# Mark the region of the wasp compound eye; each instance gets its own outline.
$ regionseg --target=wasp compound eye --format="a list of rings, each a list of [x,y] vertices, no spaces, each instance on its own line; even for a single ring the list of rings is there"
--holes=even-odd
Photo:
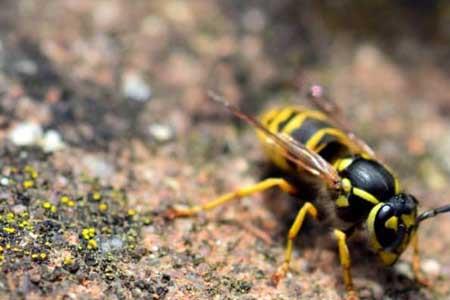
[[[395,213],[397,211],[389,204],[384,204],[379,210],[375,218],[374,226],[376,238],[383,249],[391,248],[397,239],[398,235],[399,220]]]

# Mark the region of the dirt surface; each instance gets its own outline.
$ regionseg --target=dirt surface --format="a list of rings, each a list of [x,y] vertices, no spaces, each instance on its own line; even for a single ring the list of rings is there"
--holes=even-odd
[[[225,109],[207,99],[206,90],[216,89],[253,116],[272,106],[301,103],[309,106],[303,96],[309,83],[321,83],[338,102],[359,136],[368,142],[401,178],[403,187],[418,197],[422,210],[448,203],[450,168],[450,125],[449,34],[450,6],[443,1],[376,1],[357,5],[349,1],[336,2],[326,1],[202,1],[69,1],[2,1],[0,5],[0,242],[0,294],[2,298],[25,299],[341,299],[345,294],[336,248],[327,228],[310,221],[301,233],[288,276],[275,288],[269,279],[282,261],[289,217],[285,212],[296,199],[270,193],[251,197],[192,219],[168,220],[161,215],[170,205],[202,203],[216,196],[261,179],[265,161],[253,130],[232,117]],[[445,215],[424,224],[420,233],[423,271],[433,284],[427,288],[414,283],[409,263],[411,254],[408,250],[394,268],[380,267],[362,244],[350,243],[356,287],[363,299],[450,299],[450,216]]]

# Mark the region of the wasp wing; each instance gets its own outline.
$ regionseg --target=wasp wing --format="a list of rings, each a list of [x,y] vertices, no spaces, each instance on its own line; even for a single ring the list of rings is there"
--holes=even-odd
[[[375,157],[375,153],[371,147],[366,143],[355,135],[350,128],[351,128],[342,111],[338,104],[327,96],[325,92],[323,87],[319,85],[312,85],[309,90],[307,95],[309,100],[314,103],[317,108],[323,112],[339,127],[345,131],[348,136],[349,140],[352,144],[352,148],[355,148],[362,152],[371,157]]]
[[[288,144],[289,149],[290,153],[293,153],[296,158],[295,162],[302,167],[308,170],[310,173],[319,177],[329,184],[330,187],[339,187],[340,177],[335,169],[324,159],[316,153],[310,150],[303,144],[299,142],[290,136],[286,134],[278,134],[278,136]]]
[[[209,90],[208,96],[213,100],[222,104],[235,115],[248,123],[265,134],[268,139],[269,139],[280,148],[282,155],[291,162],[300,167],[312,175],[324,180],[330,188],[338,189],[340,186],[340,178],[336,170],[326,161],[323,158],[289,136],[284,134],[278,134],[272,132],[260,122],[256,119],[246,114],[224,99],[225,98]]]

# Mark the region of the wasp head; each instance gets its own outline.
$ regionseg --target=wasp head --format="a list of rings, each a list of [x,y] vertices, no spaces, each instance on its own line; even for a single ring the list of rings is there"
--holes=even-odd
[[[367,228],[369,232],[369,242],[372,249],[376,252],[378,256],[385,265],[393,265],[408,245],[416,229],[417,205],[418,202],[414,196],[407,194],[401,193],[393,196],[388,202],[380,203],[373,207],[369,214],[367,221]]]

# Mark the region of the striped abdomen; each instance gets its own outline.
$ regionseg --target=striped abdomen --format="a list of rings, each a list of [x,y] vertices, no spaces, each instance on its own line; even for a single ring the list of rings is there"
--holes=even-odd
[[[346,133],[332,125],[329,121],[326,115],[318,111],[309,110],[299,107],[283,107],[285,108],[274,109],[267,112],[261,116],[260,121],[272,132],[290,136],[297,141],[303,144],[312,151],[319,154],[332,165],[336,159],[343,157],[345,154],[358,154],[351,151],[348,145],[348,139]],[[270,160],[278,167],[286,171],[298,174],[298,170],[283,157],[279,148],[275,145],[262,133],[257,133]]]

